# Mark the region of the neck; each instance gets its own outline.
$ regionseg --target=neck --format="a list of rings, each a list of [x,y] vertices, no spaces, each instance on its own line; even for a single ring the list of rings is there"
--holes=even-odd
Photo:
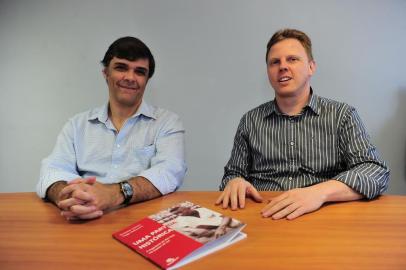
[[[300,114],[302,110],[308,103],[311,95],[310,88],[310,86],[308,89],[304,91],[301,95],[295,96],[276,96],[276,102],[278,107],[281,112],[290,116],[292,116]]]
[[[109,103],[109,108],[108,113],[109,117],[117,131],[120,131],[126,120],[136,113],[139,108],[141,104],[141,101],[137,104],[134,106],[125,106],[118,104],[115,103],[110,100]]]

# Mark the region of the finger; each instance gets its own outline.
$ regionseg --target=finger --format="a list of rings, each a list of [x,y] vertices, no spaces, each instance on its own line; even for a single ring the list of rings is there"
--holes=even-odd
[[[274,204],[270,203],[266,206],[264,208],[261,212],[264,217],[269,217],[283,209],[292,203],[290,200],[286,199]]]
[[[288,206],[284,208],[276,213],[272,215],[272,219],[280,219],[285,217],[289,215],[294,212],[294,211],[300,207],[298,204],[293,203]]]
[[[79,184],[84,182],[84,179],[82,178],[77,178],[75,179],[74,179],[70,181],[68,181],[69,186],[70,185],[75,184]]]
[[[96,182],[96,177],[94,176],[90,176],[92,177],[88,177],[84,178],[84,183],[92,185],[93,184]]]
[[[245,206],[246,192],[246,188],[241,188],[241,186],[238,190],[238,195],[239,205],[242,210]]]
[[[90,202],[94,201],[94,195],[88,192],[79,189],[72,192],[71,197],[82,201],[86,203],[90,203]]]
[[[62,190],[59,192],[58,197],[58,202],[60,202],[69,198],[70,197],[70,193],[68,194],[64,194],[61,192]]]
[[[286,192],[280,195],[270,199],[268,205],[270,207],[272,207],[278,203],[288,198],[288,196]]]
[[[224,191],[223,191],[216,201],[215,204],[218,205],[223,201],[224,195]]]
[[[70,198],[63,200],[59,202],[57,206],[61,209],[68,211],[70,207],[77,204],[84,204],[85,202],[81,200],[74,198]]]
[[[93,219],[101,217],[103,215],[103,211],[99,210],[85,215],[82,215],[78,216],[78,218],[83,219]]]
[[[68,220],[70,221],[88,219],[92,219],[97,218],[103,215],[103,211],[99,210],[86,214],[82,215],[77,215],[74,213],[70,211],[62,211],[61,214],[63,216]]]
[[[276,205],[277,202],[272,199],[273,200],[269,200],[267,205],[261,210],[261,213],[263,213],[267,211]]]
[[[69,185],[63,188],[60,192],[59,196],[61,197],[68,196],[75,190],[79,188],[79,184],[73,184]]]
[[[78,216],[79,215],[83,215],[88,214],[97,210],[100,210],[94,205],[74,205],[69,208],[69,209],[71,212]]]
[[[240,185],[238,184],[232,186],[230,195],[231,207],[232,210],[237,210],[238,204],[238,190],[240,187]]]
[[[225,210],[227,208],[229,204],[230,194],[230,188],[228,187],[227,186],[224,192],[223,202],[222,206]]]
[[[76,214],[68,210],[64,211],[66,210],[60,212],[61,216],[63,216],[67,219],[72,220],[72,218],[76,217]]]
[[[292,220],[307,213],[307,211],[302,207],[297,208],[294,212],[293,212],[286,217],[288,220]]]
[[[258,202],[259,203],[263,201],[263,198],[262,197],[254,186],[250,185],[247,191],[248,191],[248,195],[254,199],[254,201]]]

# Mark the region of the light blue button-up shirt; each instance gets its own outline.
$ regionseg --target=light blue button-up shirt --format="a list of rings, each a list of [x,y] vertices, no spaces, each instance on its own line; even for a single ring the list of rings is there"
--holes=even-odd
[[[135,114],[126,121],[118,133],[108,116],[108,104],[76,115],[67,122],[59,135],[55,146],[51,155],[44,159],[41,164],[40,179],[37,185],[37,193],[41,198],[45,198],[48,187],[57,181],[63,180],[68,181],[81,177],[95,176],[100,183],[116,183],[138,176],[146,177],[163,195],[175,191],[181,185],[186,172],[184,135],[185,131],[179,117],[175,114],[169,111],[149,105],[144,100]]]

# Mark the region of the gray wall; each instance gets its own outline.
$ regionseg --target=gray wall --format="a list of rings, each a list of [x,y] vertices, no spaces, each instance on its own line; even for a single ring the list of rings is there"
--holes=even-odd
[[[38,178],[40,160],[50,153],[61,127],[70,116],[103,103],[107,100],[107,89],[101,74],[100,61],[109,44],[119,36],[132,35],[142,38],[152,50],[157,60],[157,71],[148,86],[146,98],[149,102],[177,112],[182,117],[187,130],[187,159],[190,167],[182,190],[217,190],[223,168],[229,157],[237,125],[244,112],[274,97],[267,80],[264,58],[266,43],[274,31],[284,27],[294,27],[306,31],[313,41],[318,70],[311,83],[317,94],[349,103],[357,108],[369,131],[372,139],[393,171],[388,194],[406,194],[405,158],[406,154],[406,68],[406,1],[222,1],[218,0],[126,1],[82,1],[11,0],[0,2],[0,113],[1,118],[0,157],[0,192],[33,191]]]

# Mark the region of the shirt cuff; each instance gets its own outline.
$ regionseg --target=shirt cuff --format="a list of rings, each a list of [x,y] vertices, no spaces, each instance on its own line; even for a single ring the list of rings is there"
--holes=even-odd
[[[173,192],[178,189],[181,185],[183,181],[186,171],[186,165],[184,164],[177,169],[172,168],[171,170],[164,169],[156,167],[153,167],[149,169],[144,171],[138,175],[145,178],[151,182],[160,192],[163,195]]]
[[[64,172],[63,172],[56,170],[49,170],[48,172],[43,175],[41,175],[40,180],[37,185],[36,190],[38,196],[43,199],[46,197],[46,193],[49,187],[54,183],[60,181],[69,181],[80,177],[81,176],[75,174]]]
[[[378,180],[368,179],[367,177],[360,174],[356,171],[351,171],[346,171],[340,174],[332,179],[337,180],[345,184],[368,199],[373,199],[380,195],[383,191],[380,184]]]

